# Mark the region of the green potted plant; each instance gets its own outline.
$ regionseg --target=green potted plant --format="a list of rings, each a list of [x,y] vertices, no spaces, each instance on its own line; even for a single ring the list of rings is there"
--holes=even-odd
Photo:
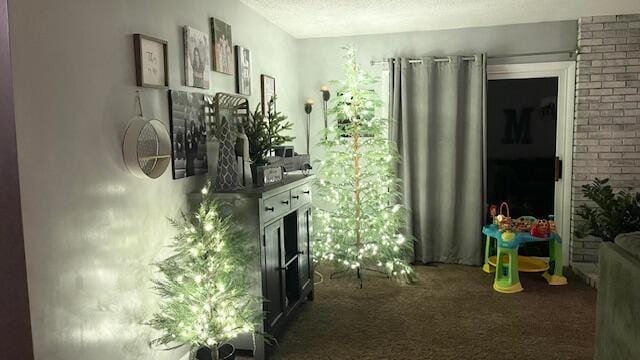
[[[245,133],[249,141],[249,153],[251,161],[251,170],[253,182],[256,183],[257,179],[257,168],[268,164],[268,156],[273,147],[292,141],[294,137],[282,134],[284,131],[288,131],[292,129],[293,125],[283,113],[274,111],[275,96],[269,103],[267,109],[267,115],[261,109],[261,103],[258,104],[254,112],[247,117],[244,123],[244,127]]]
[[[579,237],[590,235],[598,237],[605,241],[614,241],[617,235],[630,232],[640,231],[640,193],[634,193],[630,189],[621,191],[614,193],[612,188],[608,183],[610,179],[605,179],[601,180],[596,178],[593,183],[582,186],[582,191],[586,198],[594,202],[596,206],[592,206],[585,204],[581,205],[576,212],[578,216],[583,219],[577,223],[575,235]]]
[[[147,323],[159,332],[159,336],[151,341],[152,345],[166,347],[170,350],[186,345],[190,347],[191,359],[206,360],[235,360],[235,348],[228,343],[242,333],[257,333],[258,325],[263,319],[262,299],[252,294],[251,289],[254,285],[250,274],[247,270],[259,251],[246,237],[244,231],[233,223],[229,217],[221,215],[218,203],[211,195],[211,184],[202,189],[203,199],[198,209],[190,216],[182,214],[180,219],[170,221],[177,231],[171,246],[172,255],[156,264],[161,276],[153,281],[155,291],[160,297],[159,309]]]

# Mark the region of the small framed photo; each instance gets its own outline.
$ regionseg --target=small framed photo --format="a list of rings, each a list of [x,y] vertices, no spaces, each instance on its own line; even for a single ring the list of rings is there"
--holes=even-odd
[[[231,26],[223,21],[215,18],[211,18],[211,25],[213,44],[213,69],[214,71],[230,75],[234,74],[234,69],[232,35]]]
[[[205,33],[189,26],[184,26],[184,48],[185,82],[186,86],[209,89],[210,84],[211,46],[209,42],[209,36]]]
[[[273,100],[273,105],[272,110],[275,114],[276,110],[276,91],[275,78],[267,75],[261,74],[261,86],[262,94],[261,92],[262,110],[266,117],[268,113],[269,109],[268,104]]]
[[[249,49],[239,46],[235,46],[236,52],[237,67],[236,65],[237,73],[237,93],[243,95],[250,96],[252,92],[252,74],[251,53]]]
[[[140,34],[133,34],[136,72],[136,80],[137,86],[157,88],[167,88],[169,85],[168,60],[168,45],[167,41]]]

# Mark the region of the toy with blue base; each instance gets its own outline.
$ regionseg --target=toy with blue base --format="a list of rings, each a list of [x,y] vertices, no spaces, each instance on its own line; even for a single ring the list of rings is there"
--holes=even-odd
[[[509,217],[498,215],[492,224],[483,227],[482,232],[487,238],[486,244],[485,259],[483,270],[488,273],[493,272],[491,265],[495,265],[495,278],[493,288],[497,291],[503,293],[515,293],[523,290],[519,277],[519,271],[544,271],[543,276],[550,285],[567,285],[567,279],[563,275],[562,240],[556,232],[553,225],[549,227],[549,222],[531,217],[522,217],[517,219],[515,226]],[[549,241],[549,264],[541,260],[518,256],[518,249],[523,243]],[[490,256],[493,239],[495,240],[496,254],[495,260]],[[519,267],[519,260],[525,262],[526,266],[523,270]],[[538,224],[542,225],[542,231],[537,228]]]

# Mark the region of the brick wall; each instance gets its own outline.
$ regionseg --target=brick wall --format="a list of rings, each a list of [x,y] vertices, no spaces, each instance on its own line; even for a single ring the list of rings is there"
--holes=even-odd
[[[640,189],[640,14],[636,15],[598,16],[581,18],[579,22],[578,41],[580,52],[577,65],[576,106],[573,171],[572,222],[575,222],[575,208],[586,202],[581,192],[581,186],[597,178],[610,178],[612,186],[617,188],[632,187]],[[571,259],[575,262],[596,262],[600,241],[594,238],[579,239],[574,237],[571,246]]]

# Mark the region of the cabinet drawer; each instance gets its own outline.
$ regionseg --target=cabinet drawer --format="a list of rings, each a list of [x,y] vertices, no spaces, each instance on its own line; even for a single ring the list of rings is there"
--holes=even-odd
[[[265,223],[266,222],[282,215],[289,211],[291,209],[290,192],[286,190],[286,192],[279,194],[264,200],[263,203],[263,208],[262,210]]]
[[[306,184],[295,188],[291,190],[291,204],[292,208],[296,208],[305,204],[311,203],[312,199],[311,192],[311,184]]]

